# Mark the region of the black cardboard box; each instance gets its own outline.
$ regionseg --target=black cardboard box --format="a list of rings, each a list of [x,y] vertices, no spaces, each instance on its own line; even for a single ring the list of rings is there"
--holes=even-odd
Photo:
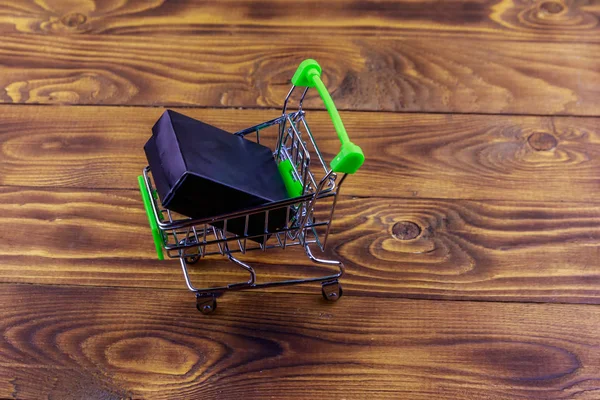
[[[206,218],[243,210],[288,198],[287,192],[270,149],[261,145],[168,109],[152,128],[153,134],[144,147],[160,200],[165,208],[193,218]],[[263,234],[265,213],[252,215],[249,222],[248,235]],[[284,208],[269,213],[269,230],[281,228],[285,225],[286,212]],[[244,235],[245,221],[243,217],[228,221],[227,231],[240,235]]]

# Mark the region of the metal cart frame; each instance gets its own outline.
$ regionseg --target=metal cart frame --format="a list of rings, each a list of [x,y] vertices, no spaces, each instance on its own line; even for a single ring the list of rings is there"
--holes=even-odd
[[[278,128],[277,143],[272,154],[278,164],[285,164],[282,175],[291,198],[238,212],[202,219],[193,219],[179,216],[168,210],[160,207],[148,165],[138,179],[159,259],[164,259],[164,252],[170,258],[179,258],[187,288],[196,294],[198,310],[207,315],[216,309],[216,298],[225,291],[291,285],[320,281],[324,298],[331,301],[339,300],[343,292],[338,280],[344,274],[344,267],[341,261],[316,257],[313,250],[315,246],[324,252],[330,230],[338,195],[341,187],[348,174],[356,172],[364,160],[363,151],[349,140],[336,108],[320,78],[321,68],[314,60],[305,60],[299,67],[292,79],[293,84],[284,101],[282,115],[274,119],[240,131],[234,134],[249,139],[255,136],[255,140],[260,143],[262,131],[268,128]],[[319,277],[258,283],[255,270],[251,265],[239,259],[237,255],[256,250],[264,251],[276,248],[285,249],[293,246],[301,246],[309,259],[315,263],[335,268],[335,272]],[[325,162],[306,120],[302,104],[310,87],[316,88],[326,105],[342,143],[342,149],[330,166]],[[230,261],[249,273],[249,280],[216,287],[197,288],[191,281],[188,266],[209,255],[226,256]],[[256,215],[264,219],[264,232],[258,235],[248,235],[249,218]],[[277,229],[270,229],[269,217],[273,212],[286,213],[285,226]],[[292,112],[287,111],[289,101],[298,86],[305,86],[298,104],[298,109]],[[245,220],[244,234],[235,234],[227,230],[228,222]],[[317,220],[314,208],[328,198],[331,205],[324,217]]]

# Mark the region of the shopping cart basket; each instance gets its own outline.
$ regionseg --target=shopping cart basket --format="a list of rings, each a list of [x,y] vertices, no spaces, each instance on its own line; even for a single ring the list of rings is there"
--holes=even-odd
[[[225,291],[289,285],[320,281],[324,298],[333,302],[341,297],[342,289],[338,281],[344,272],[343,263],[337,260],[318,258],[313,251],[314,247],[324,251],[329,233],[338,194],[347,174],[355,173],[365,160],[361,148],[351,142],[331,97],[321,79],[321,68],[317,62],[309,59],[301,63],[292,79],[292,86],[284,101],[282,115],[274,119],[240,131],[235,134],[260,143],[262,132],[269,128],[277,129],[276,142],[273,153],[290,198],[237,212],[201,219],[194,219],[178,215],[160,206],[149,165],[145,168],[138,180],[146,212],[149,220],[158,258],[163,260],[165,252],[169,258],[179,258],[187,288],[196,294],[198,310],[207,315],[216,309],[216,298]],[[255,268],[237,257],[253,250],[285,249],[290,247],[301,248],[312,262],[336,269],[326,276],[257,283]],[[302,104],[309,88],[315,88],[325,104],[341,143],[341,149],[329,166],[324,160],[306,120]],[[192,284],[187,266],[211,255],[225,256],[238,266],[249,273],[249,280],[217,287],[198,288]],[[304,88],[296,111],[288,112],[288,103],[297,86]],[[264,232],[248,234],[248,225],[251,218],[255,221],[257,217],[264,219]],[[286,214],[285,226],[274,229],[269,222],[269,214]],[[245,225],[243,233],[232,233],[226,227],[241,223]],[[322,202],[327,208],[318,215],[315,211]]]

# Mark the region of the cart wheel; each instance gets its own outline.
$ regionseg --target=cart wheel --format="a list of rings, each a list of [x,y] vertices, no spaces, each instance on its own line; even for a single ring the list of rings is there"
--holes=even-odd
[[[203,314],[210,314],[214,312],[217,307],[217,303],[215,295],[196,295],[196,308]]]
[[[193,264],[197,263],[200,259],[201,258],[197,255],[193,256],[184,257],[187,264]]]
[[[330,301],[336,301],[343,296],[343,290],[341,286],[337,280],[333,282],[327,282],[322,284],[322,294],[325,300]]]

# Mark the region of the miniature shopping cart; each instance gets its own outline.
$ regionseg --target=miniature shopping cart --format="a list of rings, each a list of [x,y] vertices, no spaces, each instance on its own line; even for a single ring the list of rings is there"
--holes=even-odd
[[[138,180],[159,260],[164,258],[164,252],[170,258],[179,258],[188,289],[196,294],[198,310],[207,315],[216,309],[216,298],[225,291],[289,285],[320,281],[324,298],[333,302],[341,297],[342,289],[338,281],[344,272],[343,262],[316,257],[313,250],[317,248],[324,251],[330,229],[338,194],[347,174],[355,173],[365,160],[362,150],[349,139],[334,103],[320,77],[321,68],[316,61],[308,59],[301,63],[292,79],[292,86],[284,102],[282,116],[240,131],[234,134],[260,143],[266,129],[275,130],[273,154],[290,198],[250,209],[209,218],[195,219],[181,216],[160,206],[150,167],[146,167]],[[333,269],[325,276],[258,283],[254,268],[239,257],[250,251],[284,250],[294,246],[304,252],[312,262]],[[306,120],[302,104],[310,88],[315,88],[324,102],[342,144],[341,150],[329,165],[325,162]],[[187,266],[211,255],[224,256],[250,274],[247,281],[216,287],[198,288],[192,284]],[[288,102],[297,87],[304,87],[297,110],[288,113]],[[249,220],[258,216],[264,220],[264,230],[259,234],[248,232]],[[285,213],[285,225],[274,230],[269,222],[269,215]],[[228,232],[228,223],[245,221],[244,234]]]

